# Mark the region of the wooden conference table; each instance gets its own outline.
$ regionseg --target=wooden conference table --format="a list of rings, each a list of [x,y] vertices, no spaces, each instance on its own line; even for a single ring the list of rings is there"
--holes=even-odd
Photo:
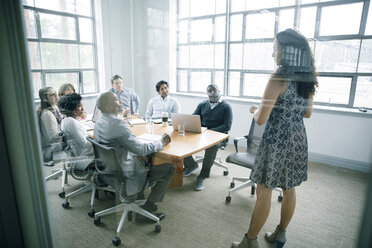
[[[152,156],[153,165],[156,165],[166,163],[172,163],[175,167],[175,173],[168,187],[171,188],[183,185],[183,159],[186,157],[194,154],[219,143],[229,137],[230,135],[210,130],[206,130],[201,133],[197,133],[185,132],[185,136],[179,136],[177,131],[174,131],[172,126],[163,127],[161,124],[154,124],[154,135],[161,135],[166,132],[171,136],[171,143],[165,146],[163,150],[155,153]],[[133,134],[137,136],[146,133],[146,125],[144,124],[129,126]],[[88,134],[91,135],[92,131]]]

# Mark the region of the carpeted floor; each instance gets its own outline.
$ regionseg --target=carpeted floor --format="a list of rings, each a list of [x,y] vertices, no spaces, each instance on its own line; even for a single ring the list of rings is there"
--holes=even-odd
[[[232,202],[226,205],[225,200],[232,176],[249,176],[250,170],[229,164],[229,176],[223,176],[223,170],[215,165],[212,169],[211,177],[205,181],[205,189],[199,193],[194,190],[194,183],[200,169],[189,177],[184,178],[184,186],[168,190],[163,202],[159,204],[159,211],[166,213],[166,217],[161,223],[161,234],[154,233],[154,224],[139,224],[134,221],[125,223],[121,232],[122,244],[118,247],[161,248],[203,248],[230,247],[232,241],[240,241],[247,230],[256,198],[250,196],[250,187],[232,194]],[[309,179],[297,188],[297,207],[293,218],[287,230],[287,248],[316,247],[348,248],[355,247],[358,236],[368,183],[368,174],[316,163],[309,163]],[[55,247],[59,248],[70,247],[114,247],[111,242],[116,232],[121,213],[110,215],[102,218],[102,223],[98,226],[93,225],[93,219],[88,216],[87,212],[90,208],[90,193],[85,193],[75,198],[70,199],[70,209],[64,209],[61,205],[64,200],[58,197],[61,188],[61,178],[45,183],[48,200],[51,223],[54,233]],[[263,237],[265,232],[274,230],[279,221],[280,209],[281,204],[277,200],[278,193],[273,191],[271,210],[270,214],[258,237],[261,248],[270,247]],[[99,193],[99,199],[96,199],[96,212],[115,205],[115,198],[110,194]],[[69,177],[69,183],[66,187],[66,193],[70,192],[82,184]],[[219,151],[218,156],[224,161],[227,155],[233,152],[233,147],[229,145],[225,151]],[[50,168],[45,168],[45,175],[50,174]]]

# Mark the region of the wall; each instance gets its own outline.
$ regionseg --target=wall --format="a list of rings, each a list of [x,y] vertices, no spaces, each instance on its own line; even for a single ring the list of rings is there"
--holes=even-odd
[[[148,100],[156,94],[154,87],[156,82],[163,79],[169,81],[171,86],[175,87],[174,74],[171,78],[169,44],[169,26],[166,19],[171,18],[170,24],[174,24],[174,19],[169,17],[169,8],[174,6],[174,0],[159,0],[155,1],[145,0],[107,0],[101,2],[102,14],[102,29],[104,44],[104,55],[106,82],[107,90],[110,86],[109,79],[115,73],[123,75],[126,85],[135,89],[141,100],[140,114],[144,114]],[[369,171],[372,166],[372,115],[348,114],[343,112],[327,111],[315,109],[312,118],[305,120],[308,136],[310,160],[362,171]],[[231,133],[232,137],[247,135],[252,117],[248,110],[252,102],[228,100],[233,109],[234,119]],[[192,113],[198,103],[206,97],[176,95],[182,106],[182,113]],[[158,33],[157,39],[151,36],[152,28],[148,24],[157,20],[158,15],[162,15],[164,21],[163,26],[157,29]]]

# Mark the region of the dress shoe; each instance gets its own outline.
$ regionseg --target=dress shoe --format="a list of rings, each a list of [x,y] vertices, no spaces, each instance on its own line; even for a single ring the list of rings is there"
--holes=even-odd
[[[190,176],[192,173],[193,172],[198,168],[198,165],[194,166],[196,167],[190,167],[192,168],[186,167],[184,168],[183,172],[183,176],[186,177]]]
[[[283,231],[279,229],[279,226],[277,226],[275,231],[271,233],[269,232],[265,233],[265,238],[268,242],[272,243],[276,242],[275,243],[273,247],[278,248],[282,248],[284,245],[286,241],[286,231]]]
[[[142,223],[156,223],[156,221],[152,219],[148,218],[137,213],[135,219],[137,222]],[[163,213],[151,213],[154,215],[159,218],[160,221],[164,219],[165,218],[165,214]]]
[[[246,235],[244,235],[243,239],[240,243],[238,242],[233,242],[231,246],[231,248],[259,248],[259,246],[257,238],[255,239],[247,239]]]
[[[200,191],[204,189],[204,178],[199,177],[196,179],[195,190]]]

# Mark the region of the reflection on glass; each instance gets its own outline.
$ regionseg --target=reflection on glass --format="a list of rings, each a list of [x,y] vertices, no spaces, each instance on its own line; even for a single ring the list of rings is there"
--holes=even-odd
[[[231,12],[235,12],[244,11],[245,9],[245,0],[231,0]]]
[[[315,48],[315,57],[317,66],[317,70],[323,72],[355,72],[357,63],[360,40],[337,40],[335,41],[325,41],[321,42],[317,41]]]
[[[71,17],[61,16],[60,15],[48,14],[39,13],[40,18],[41,34],[42,38],[63,39],[72,40],[76,40],[76,36],[75,19]]]
[[[164,25],[163,20],[163,11],[157,9],[151,8],[147,8],[147,18],[148,26],[150,27],[163,28]]]
[[[266,86],[269,79],[269,74],[251,74],[245,73],[244,75],[243,88],[243,95],[245,96],[262,97]]]
[[[39,48],[39,43],[35,42],[28,42],[28,51],[31,67],[33,69],[40,69],[41,67],[40,57]]]
[[[273,43],[271,42],[267,42],[263,43],[245,43],[244,46],[244,52],[243,67],[244,69],[267,70],[273,70],[275,65],[274,60],[272,56],[273,50]]]
[[[37,72],[33,72],[32,74],[32,78],[33,88],[34,98],[39,98],[39,93],[38,93],[40,88],[42,87],[41,80],[41,73]]]
[[[240,72],[230,72],[229,75],[229,84],[228,95],[231,96],[239,96],[240,90]]]
[[[314,102],[318,102],[330,104],[345,104],[345,105],[349,103],[349,95],[351,84],[352,78],[340,77],[323,77],[318,76],[319,87],[317,88],[317,92],[314,97]]]
[[[78,81],[79,83],[78,77],[78,73],[46,73],[46,85],[53,87],[57,92],[59,88],[62,84],[69,83],[73,84],[74,88],[78,91]]]
[[[263,0],[265,1],[259,0],[246,0],[246,10],[255,10],[268,8],[272,8],[279,7],[279,5],[280,3],[280,6],[284,6],[283,4],[284,2],[288,2],[288,0],[287,1],[281,0]],[[289,2],[294,2],[294,0],[289,0]],[[288,3],[284,5],[287,6],[288,4]]]
[[[58,11],[71,13],[75,13],[76,6],[75,5],[75,1],[78,2],[80,2],[80,0],[79,1],[73,0],[34,0],[35,2],[35,7],[41,8]]]
[[[216,17],[215,20],[215,41],[217,42],[221,41],[225,41],[225,33],[226,29],[225,24],[225,16],[220,16],[222,17]]]
[[[216,14],[225,13],[226,13],[226,0],[216,0]]]
[[[180,0],[178,1],[179,5],[178,5],[179,7],[179,16],[180,18],[189,17],[189,0]]]
[[[368,13],[366,26],[365,31],[365,35],[372,35],[372,5],[370,2]]]
[[[342,5],[332,6],[323,7],[321,13],[320,26],[320,30],[319,35],[336,35],[357,34],[359,33],[359,29],[362,11],[363,5],[362,1],[361,3],[346,4]]]
[[[207,19],[206,19],[191,21],[191,42],[202,41],[212,41],[212,29],[213,31],[212,24],[212,20],[213,19],[209,18]]]
[[[294,9],[293,8],[289,9],[281,10],[279,15],[280,15],[279,24],[279,28],[278,32],[283,31],[288,28],[293,28],[294,26]]]
[[[314,37],[316,18],[316,7],[310,7],[306,8],[301,8],[300,23],[299,30],[305,37],[309,38],[313,38]]]
[[[204,1],[196,0],[190,0],[190,16],[193,17],[197,16],[210,15],[215,13],[215,0],[202,0]]]
[[[188,81],[187,76],[187,70],[177,70],[178,76],[178,86],[177,90],[180,91],[186,92],[187,90]]]
[[[223,95],[224,89],[224,71],[215,71],[215,73],[214,84],[215,84],[219,87],[221,95],[222,93]]]
[[[22,4],[24,5],[31,6],[33,7],[34,5],[34,1],[32,0],[22,0]]]
[[[179,27],[179,36],[178,34],[179,39],[179,43],[187,43],[188,41],[188,21],[181,21],[178,23]]]
[[[178,55],[178,67],[186,68],[189,67],[189,46],[179,46]]]
[[[37,38],[36,25],[35,20],[34,11],[25,9],[24,12],[24,21],[26,29],[26,34],[27,38]]]
[[[209,72],[197,72],[193,71],[191,72],[190,83],[190,91],[195,92],[205,92],[207,87],[211,82],[211,73]]]
[[[93,46],[91,45],[81,45],[79,46],[80,62],[80,68],[92,68],[94,67],[93,58]]]
[[[80,14],[78,15],[92,16],[92,11],[91,0],[77,0],[76,3],[76,13]]]
[[[92,93],[97,92],[95,76],[95,72],[93,71],[83,71],[83,90],[84,92],[82,93]]]
[[[230,18],[230,40],[233,41],[241,41],[242,39],[242,31],[243,15],[239,14],[241,15],[232,15]]]
[[[251,14],[246,16],[246,36],[245,34],[246,39],[263,38],[273,38],[274,36],[275,20],[275,13],[273,12],[268,12],[270,13]]]
[[[243,52],[243,45],[241,44],[231,44],[230,47],[230,69],[240,69],[242,68]]]
[[[224,67],[225,48],[225,45],[223,44],[216,44],[215,47],[215,51],[214,56],[215,54],[214,68],[223,69]]]
[[[93,42],[93,32],[92,34],[93,29],[92,24],[92,20],[87,18],[79,18],[79,29],[80,41],[83,42]]]
[[[193,68],[213,68],[213,51],[214,46],[212,45],[192,45],[194,46],[190,46],[190,67]]]
[[[49,43],[41,43],[41,54],[43,69],[64,69],[79,68],[78,48],[77,45],[73,44]]]
[[[356,90],[354,102],[354,107],[361,107],[372,108],[372,77],[358,77]]]
[[[372,40],[369,40],[365,39],[367,40],[362,40],[362,45],[360,53],[359,63],[358,68],[358,72],[372,72]]]

